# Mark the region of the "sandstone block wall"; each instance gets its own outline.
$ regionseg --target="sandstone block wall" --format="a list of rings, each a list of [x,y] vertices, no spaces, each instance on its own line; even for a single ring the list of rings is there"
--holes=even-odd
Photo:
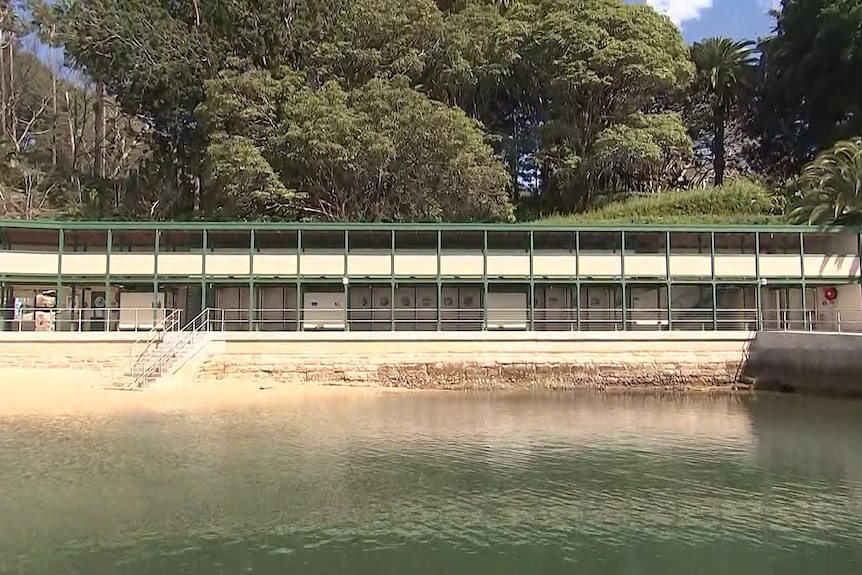
[[[96,372],[112,372],[121,373],[128,368],[133,345],[127,342],[112,342],[44,341],[0,341],[0,378],[4,369],[23,369],[42,370],[61,369],[86,370]],[[139,346],[142,352],[143,347]]]
[[[745,341],[714,342],[583,342],[523,342],[505,343],[495,350],[496,342],[426,342],[411,349],[409,343],[372,344],[335,342],[316,342],[314,346],[282,343],[280,348],[271,343],[227,342],[223,351],[214,354],[199,367],[198,380],[252,379],[271,384],[285,383],[300,384],[324,383],[333,384],[434,389],[502,389],[551,388],[556,389],[634,387],[678,388],[725,386],[736,384],[745,356]]]

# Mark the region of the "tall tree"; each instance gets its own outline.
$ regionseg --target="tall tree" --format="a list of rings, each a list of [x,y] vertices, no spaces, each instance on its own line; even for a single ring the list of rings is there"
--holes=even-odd
[[[607,143],[625,138],[626,153],[636,154],[648,148],[649,154],[628,158],[641,167],[655,149],[662,149],[658,164],[669,164],[669,157],[688,154],[690,145],[677,116],[648,117],[665,112],[663,102],[686,89],[693,72],[687,48],[676,26],[649,7],[612,0],[521,0],[503,3],[490,0],[473,0],[446,18],[445,34],[430,68],[429,93],[445,101],[455,103],[482,121],[498,140],[498,150],[509,166],[514,185],[540,200],[548,210],[568,211],[586,207],[610,185],[627,189],[660,187],[658,178],[645,184],[630,178],[607,178],[610,168]],[[628,172],[656,178],[662,171],[653,166]],[[644,149],[639,141],[653,141]],[[658,141],[672,146],[652,146]]]
[[[459,110],[442,105],[411,89],[407,78],[377,79],[348,92],[332,81],[317,89],[308,86],[297,73],[276,77],[262,70],[224,76],[207,84],[207,98],[197,111],[209,135],[206,183],[224,217],[290,217],[291,212],[338,221],[504,221],[512,218],[512,208],[508,201],[507,175],[475,124]]]
[[[709,110],[711,126],[714,184],[720,186],[724,182],[726,166],[726,130],[730,115],[746,103],[753,93],[757,58],[755,43],[751,41],[735,41],[731,39],[714,37],[695,43],[691,50],[691,56],[696,68],[695,87],[695,98],[702,98]]]
[[[813,158],[817,152],[828,148],[836,142],[862,134],[862,4],[857,0],[783,0],[776,14],[775,33],[762,43],[762,76],[758,100],[755,134],[759,139],[758,156],[762,169],[783,179],[788,177]]]

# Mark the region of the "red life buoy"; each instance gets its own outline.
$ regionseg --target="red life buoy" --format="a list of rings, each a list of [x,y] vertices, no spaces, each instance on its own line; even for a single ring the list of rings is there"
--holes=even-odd
[[[829,301],[834,301],[837,297],[837,289],[831,286],[824,289],[824,297]]]

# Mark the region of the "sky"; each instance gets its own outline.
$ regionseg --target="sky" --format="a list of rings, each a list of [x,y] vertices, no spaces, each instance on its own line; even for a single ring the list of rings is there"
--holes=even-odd
[[[657,10],[666,14],[680,27],[687,42],[691,43],[709,36],[726,36],[738,39],[753,39],[770,34],[774,22],[768,12],[771,8],[778,7],[780,0],[642,0]]]

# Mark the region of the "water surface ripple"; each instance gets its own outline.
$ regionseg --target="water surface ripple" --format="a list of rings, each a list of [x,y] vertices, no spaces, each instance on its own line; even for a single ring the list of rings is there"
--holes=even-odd
[[[148,412],[100,417],[0,418],[0,573],[141,573],[514,574],[727,574],[850,574],[862,572],[862,403],[782,397],[664,397],[651,395],[396,393],[336,390],[293,401],[207,412]]]

